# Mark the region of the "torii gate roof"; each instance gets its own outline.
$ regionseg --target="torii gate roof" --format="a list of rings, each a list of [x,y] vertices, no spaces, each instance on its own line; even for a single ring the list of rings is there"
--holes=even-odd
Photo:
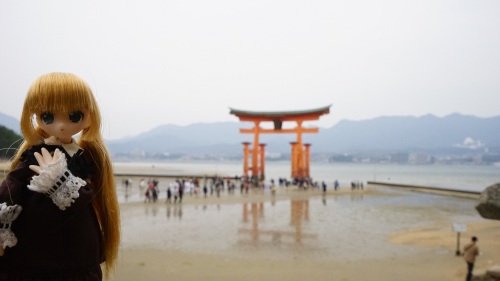
[[[318,120],[320,116],[329,113],[329,108],[332,106],[330,105],[324,107],[312,109],[305,110],[289,111],[275,111],[271,112],[267,111],[253,111],[241,110],[230,108],[230,113],[238,117],[242,121],[252,121],[256,120],[263,121],[280,121],[303,120]]]

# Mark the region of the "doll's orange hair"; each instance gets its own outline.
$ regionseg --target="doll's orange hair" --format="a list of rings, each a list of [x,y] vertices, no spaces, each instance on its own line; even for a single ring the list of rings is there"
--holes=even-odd
[[[112,166],[108,151],[101,134],[101,115],[95,98],[88,84],[76,75],[69,73],[48,73],[38,78],[30,87],[25,101],[21,118],[21,129],[24,140],[13,160],[11,170],[15,168],[19,162],[21,154],[33,145],[41,144],[45,138],[50,137],[36,125],[35,116],[45,112],[57,112],[68,113],[78,110],[86,111],[84,118],[90,118],[90,126],[84,129],[78,139],[79,146],[88,151],[94,161],[97,172],[93,184],[96,194],[93,204],[99,220],[104,241],[104,251],[106,260],[104,266],[106,280],[116,265],[120,240],[120,218]]]

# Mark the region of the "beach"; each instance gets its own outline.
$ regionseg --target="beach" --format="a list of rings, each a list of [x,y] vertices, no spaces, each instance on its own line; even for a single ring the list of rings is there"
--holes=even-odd
[[[223,193],[220,197],[186,196],[181,204],[166,203],[161,190],[159,202],[146,203],[129,194],[127,201],[121,200],[122,230],[123,236],[118,266],[115,275],[115,280],[265,280],[426,280],[452,281],[465,279],[466,267],[461,256],[456,256],[457,234],[452,229],[452,223],[458,222],[466,224],[466,232],[461,234],[460,249],[467,243],[472,235],[478,235],[481,254],[476,262],[475,273],[480,274],[493,265],[500,265],[500,222],[482,219],[474,209],[476,199],[443,194],[428,194],[387,187],[367,186],[362,190],[354,190],[342,185],[339,191],[329,190],[324,194],[318,190],[279,189],[275,196],[265,191],[254,191],[245,196],[236,192],[233,196]],[[307,218],[299,211],[303,219],[299,224],[292,217],[299,210],[304,210],[305,205]],[[124,197],[123,189],[119,196]]]

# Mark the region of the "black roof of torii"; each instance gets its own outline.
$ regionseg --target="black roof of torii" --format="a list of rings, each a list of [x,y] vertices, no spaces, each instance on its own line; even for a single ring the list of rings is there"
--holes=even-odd
[[[330,113],[329,112],[330,105],[324,107],[312,109],[305,110],[289,111],[253,111],[241,110],[230,108],[230,113],[240,118],[240,120],[249,119],[253,119],[258,118],[264,121],[280,121],[293,120],[296,118],[311,116],[312,118],[309,120],[317,120],[321,115]]]

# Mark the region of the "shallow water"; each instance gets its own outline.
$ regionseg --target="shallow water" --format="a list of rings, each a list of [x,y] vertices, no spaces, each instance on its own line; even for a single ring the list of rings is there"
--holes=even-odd
[[[383,195],[356,194],[313,196],[304,199],[264,200],[269,194],[262,194],[262,202],[250,203],[203,204],[204,198],[193,199],[197,203],[183,204],[168,204],[161,200],[155,203],[133,203],[122,209],[122,229],[123,233],[122,246],[126,248],[139,248],[143,247],[179,250],[198,253],[214,253],[235,256],[260,256],[270,258],[323,258],[349,260],[395,257],[413,254],[421,250],[413,246],[389,244],[387,240],[390,233],[407,229],[434,226],[449,228],[452,236],[451,224],[455,222],[465,223],[479,218],[474,209],[475,200],[455,198],[437,195],[385,190]],[[241,196],[237,194],[223,196]]]
[[[393,183],[416,185],[474,191],[482,191],[488,186],[500,181],[500,166],[474,165],[408,165],[361,163],[337,163],[311,162],[311,176],[317,181],[325,181],[331,189],[334,180],[338,180],[341,186],[349,186],[352,181],[377,181]],[[236,176],[241,174],[242,166],[242,161],[220,161],[206,162],[196,161],[174,162],[146,162],[114,163],[116,170],[126,170],[145,173],[152,172],[162,174],[196,174],[200,175],[207,174],[216,174],[226,176]],[[284,161],[266,161],[266,178],[276,180],[281,177],[289,178],[290,172],[290,162]]]

